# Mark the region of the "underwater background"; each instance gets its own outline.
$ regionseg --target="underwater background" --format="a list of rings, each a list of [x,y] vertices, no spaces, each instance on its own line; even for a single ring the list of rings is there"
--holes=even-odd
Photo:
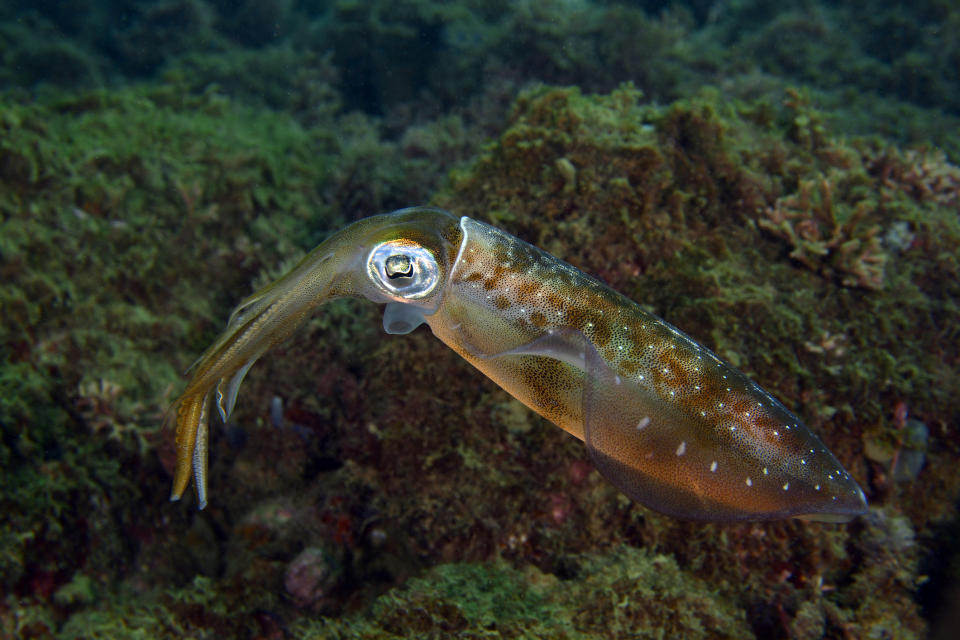
[[[7,0],[0,9],[0,638],[951,638],[960,624],[960,26],[960,6],[951,0],[527,1]],[[422,329],[402,337],[384,335],[378,307],[359,301],[334,302],[253,368],[231,421],[211,424],[210,506],[198,513],[194,498],[168,503],[175,450],[163,415],[186,383],[182,374],[218,334],[240,299],[285,271],[325,236],[362,217],[424,202],[495,224],[600,278],[719,353],[800,414],[866,490],[871,512],[846,525],[791,521],[719,525],[674,520],[634,504],[595,472],[581,443],[526,409]]]

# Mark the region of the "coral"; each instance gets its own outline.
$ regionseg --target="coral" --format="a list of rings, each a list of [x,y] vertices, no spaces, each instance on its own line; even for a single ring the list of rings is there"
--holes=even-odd
[[[884,267],[887,261],[887,255],[878,236],[881,227],[874,225],[864,228],[863,221],[877,204],[869,200],[852,203],[852,210],[841,212],[835,207],[832,195],[833,187],[828,178],[809,180],[801,182],[798,194],[778,199],[774,205],[766,210],[767,217],[758,220],[758,226],[784,239],[792,246],[790,257],[802,263],[809,268],[827,277],[838,277],[843,285],[879,290],[884,287]]]
[[[943,152],[938,150],[909,149],[902,151],[891,147],[870,158],[868,169],[880,178],[884,187],[899,191],[920,202],[930,202],[942,207],[960,207],[960,168],[949,162]]]

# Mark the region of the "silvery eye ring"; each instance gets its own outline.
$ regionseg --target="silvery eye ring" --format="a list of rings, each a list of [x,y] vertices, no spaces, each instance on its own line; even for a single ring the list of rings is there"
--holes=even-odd
[[[421,299],[431,294],[438,284],[440,277],[440,269],[434,254],[423,246],[408,240],[391,240],[375,246],[369,254],[367,262],[368,274],[375,283],[393,297],[399,299]]]

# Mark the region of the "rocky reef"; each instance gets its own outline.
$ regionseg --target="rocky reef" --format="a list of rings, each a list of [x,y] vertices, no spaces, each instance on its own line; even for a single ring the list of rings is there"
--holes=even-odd
[[[0,456],[4,477],[0,506],[0,636],[29,638],[396,638],[489,637],[918,638],[938,633],[957,591],[960,387],[960,182],[956,79],[927,70],[910,85],[901,70],[922,66],[937,46],[945,66],[958,54],[946,28],[931,40],[908,28],[900,3],[841,38],[834,22],[854,12],[849,6],[767,15],[755,3],[677,4],[657,14],[619,3],[552,2],[505,3],[499,18],[483,3],[325,3],[142,2],[123,28],[96,2],[85,24],[53,9],[3,23],[0,108]],[[489,221],[597,276],[717,351],[801,414],[866,489],[872,511],[848,526],[796,521],[716,525],[676,521],[634,505],[594,471],[581,444],[531,413],[422,330],[401,338],[382,334],[378,309],[358,301],[336,301],[251,370],[234,417],[211,428],[210,507],[167,503],[174,451],[162,419],[188,368],[248,292],[282,273],[326,234],[359,217],[423,201]],[[860,67],[898,79],[884,98],[870,97]],[[917,6],[923,21],[953,24],[958,14],[942,2]],[[877,24],[902,36],[883,58],[878,51]],[[831,76],[829,61],[844,55],[856,63]],[[624,23],[649,37],[624,41]],[[831,47],[799,47],[813,33]],[[47,47],[37,33],[69,34]]]

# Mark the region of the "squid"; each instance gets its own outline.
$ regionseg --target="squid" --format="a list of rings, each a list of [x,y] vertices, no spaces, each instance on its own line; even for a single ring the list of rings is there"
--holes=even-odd
[[[742,373],[674,327],[575,267],[493,226],[436,208],[416,207],[358,220],[321,243],[287,274],[245,299],[232,313],[225,331],[194,365],[191,379],[174,406],[177,458],[171,500],[179,500],[193,478],[199,509],[207,505],[208,429],[212,405],[225,423],[235,405],[241,383],[253,363],[274,345],[288,338],[315,308],[338,297],[353,296],[384,304],[383,327],[388,334],[406,334],[426,323],[435,336],[530,409],[584,442],[594,466],[606,479],[634,501],[673,517],[707,521],[767,520],[792,517],[833,522],[845,522],[867,511],[864,492],[817,436],[786,407]]]

